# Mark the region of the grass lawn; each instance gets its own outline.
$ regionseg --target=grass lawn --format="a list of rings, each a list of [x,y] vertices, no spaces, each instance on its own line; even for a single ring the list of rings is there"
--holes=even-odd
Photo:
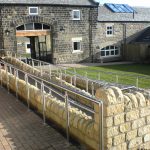
[[[121,65],[103,66],[90,67],[80,68],[76,69],[76,72],[79,74],[83,76],[87,75],[89,78],[94,79],[98,79],[110,82],[115,82],[127,85],[132,85],[137,86],[138,83],[138,87],[143,88],[149,88],[150,90],[150,65],[136,64],[131,64],[129,65]]]

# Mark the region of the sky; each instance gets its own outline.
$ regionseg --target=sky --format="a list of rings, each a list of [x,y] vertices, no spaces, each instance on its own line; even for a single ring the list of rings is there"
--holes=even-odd
[[[101,3],[99,4],[110,3],[123,4],[129,4],[131,6],[139,6],[150,7],[150,0],[95,0]]]

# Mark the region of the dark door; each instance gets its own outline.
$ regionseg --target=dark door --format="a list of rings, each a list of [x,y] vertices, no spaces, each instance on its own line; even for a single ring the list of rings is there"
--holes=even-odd
[[[45,61],[47,61],[47,49],[46,42],[39,42],[39,59]]]

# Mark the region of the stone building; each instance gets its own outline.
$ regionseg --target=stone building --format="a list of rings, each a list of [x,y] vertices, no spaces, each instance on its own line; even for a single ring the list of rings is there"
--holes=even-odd
[[[44,0],[10,0],[8,1],[4,0],[0,0],[0,49],[3,49],[16,51],[16,50],[20,51],[26,47],[28,52],[31,51],[31,57],[33,58],[51,62],[56,63],[78,62],[85,61],[91,61],[94,57],[94,48],[95,46],[94,41],[94,37],[96,33],[96,28],[98,12],[98,4],[93,0]]]
[[[149,28],[150,24],[150,19],[149,15],[150,13],[150,9],[148,8],[134,7],[131,8],[135,11],[132,13],[122,12],[114,12],[109,9],[106,4],[99,6],[98,18],[97,29],[95,40],[96,39],[95,43],[96,47],[95,53],[96,53],[95,57],[95,61],[101,61],[105,62],[110,61],[127,60],[134,61],[139,61],[147,59],[147,54],[149,50],[150,52],[148,41],[141,44],[137,44],[136,39],[137,39]],[[150,36],[150,32],[149,31],[147,36]]]

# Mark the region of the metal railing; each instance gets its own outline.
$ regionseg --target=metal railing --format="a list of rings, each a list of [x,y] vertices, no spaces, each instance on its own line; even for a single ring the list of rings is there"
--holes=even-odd
[[[69,68],[70,72],[74,72],[74,74],[79,74],[83,77],[93,80],[99,81],[103,81],[104,83],[106,82],[108,83],[109,81],[111,85],[115,84],[116,86],[125,85],[130,87],[133,86],[137,88],[137,89],[140,88],[150,88],[150,77],[148,76],[132,74],[125,73],[121,71],[119,72],[110,72],[98,70],[94,70],[86,69],[86,67],[84,68],[77,68],[69,67],[65,66],[68,68]]]
[[[92,98],[81,94],[77,92],[70,90],[72,89],[67,89],[57,84],[55,84],[49,81],[47,81],[41,78],[28,73],[21,70],[15,67],[10,64],[3,61],[1,61],[0,77],[1,82],[1,86],[3,86],[3,82],[2,84],[3,79],[2,72],[2,67],[5,71],[6,69],[7,87],[8,91],[10,91],[10,82],[8,74],[9,73],[17,78],[26,81],[27,100],[28,109],[30,109],[30,100],[29,86],[27,86],[29,84],[34,85],[34,86],[39,88],[41,92],[42,96],[42,101],[43,107],[42,105],[43,110],[42,112],[43,118],[43,122],[46,123],[46,118],[45,114],[46,108],[45,103],[46,105],[46,100],[45,98],[46,94],[50,93],[51,94],[47,96],[54,95],[62,98],[61,100],[65,102],[66,120],[66,132],[68,143],[69,141],[70,132],[69,134],[70,120],[70,114],[69,109],[72,105],[72,107],[77,107],[77,108],[85,111],[85,113],[90,113],[94,114],[96,112],[80,103],[75,101],[69,97],[68,92],[73,94],[78,95],[86,99],[86,100],[96,104],[99,106],[99,129],[99,145],[98,149],[101,150],[105,149],[104,148],[103,126],[103,103],[102,101],[92,97]],[[16,78],[15,82],[16,88],[16,95],[17,99],[19,98],[18,89],[19,91],[18,85],[18,81]],[[49,85],[55,86],[60,89],[64,90],[65,92],[64,94],[60,93]],[[1,66],[5,65],[4,66],[4,67]],[[48,86],[47,84],[48,82]]]
[[[89,73],[89,69],[87,72],[86,70],[84,74],[79,74],[76,68],[72,68],[72,70],[68,69],[67,68],[69,67],[65,67],[60,65],[54,65],[43,61],[30,58],[25,57],[20,54],[16,53],[11,51],[11,52],[8,51],[9,56],[13,56],[21,60],[30,65],[34,68],[40,69],[41,75],[46,72],[47,73],[51,76],[52,71],[55,75],[61,79],[62,79],[62,76],[70,76],[71,80],[70,83],[75,86],[77,85],[76,83],[77,79],[78,79],[85,82],[86,83],[86,87],[84,89],[86,92],[92,94],[93,97],[95,95],[94,91],[95,93],[94,85],[97,85],[98,87],[102,87],[116,86],[123,90],[126,89],[138,89],[139,85],[139,78],[137,77],[135,82],[137,83],[135,84],[127,85],[123,83],[123,84],[119,82],[120,80],[119,75],[117,74],[113,74],[113,77],[111,72],[106,72],[107,76],[109,74],[111,79],[111,76],[113,80],[108,80],[102,79],[102,75],[100,71],[98,72],[95,78],[91,77]],[[89,91],[89,89],[92,89],[92,91]],[[70,66],[69,68],[71,68]],[[92,84],[89,84],[90,83]]]

